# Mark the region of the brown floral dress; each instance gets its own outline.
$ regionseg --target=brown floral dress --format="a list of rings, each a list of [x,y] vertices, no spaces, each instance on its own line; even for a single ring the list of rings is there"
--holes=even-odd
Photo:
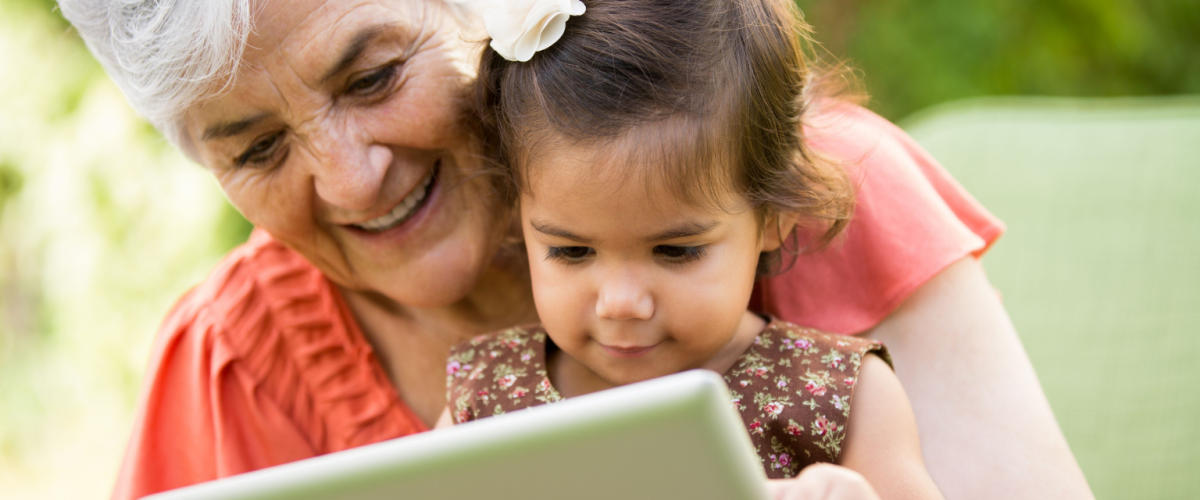
[[[818,462],[836,462],[840,454],[850,411],[850,402],[863,355],[876,353],[890,364],[886,348],[877,341],[825,333],[779,321],[772,321],[724,376],[730,390],[733,404],[742,417],[768,478],[791,478],[806,466]],[[561,396],[548,379],[546,358],[548,337],[541,327],[537,325],[513,328],[477,337],[452,348],[447,367],[448,397],[454,422],[459,423],[562,400]]]

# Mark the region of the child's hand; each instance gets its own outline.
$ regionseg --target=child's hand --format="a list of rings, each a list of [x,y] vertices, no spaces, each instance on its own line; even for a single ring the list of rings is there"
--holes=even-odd
[[[454,425],[449,406],[442,412],[434,426],[434,430],[449,427]]]
[[[879,497],[864,477],[850,469],[832,464],[814,464],[803,469],[797,478],[768,481],[768,490],[773,500],[879,500]]]

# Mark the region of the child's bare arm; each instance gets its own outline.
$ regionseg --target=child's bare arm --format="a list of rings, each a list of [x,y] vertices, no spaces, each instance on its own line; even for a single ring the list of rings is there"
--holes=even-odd
[[[839,464],[863,475],[882,499],[942,499],[941,495],[925,467],[921,452],[916,423],[911,404],[893,371],[883,360],[873,354],[864,357],[853,397],[847,432]]]
[[[914,416],[909,402],[894,373],[883,360],[874,355],[864,356],[853,398],[847,433],[840,458],[840,465],[818,464],[807,467],[794,479],[770,481],[768,486],[773,500],[869,500],[892,499],[942,499],[941,495],[924,466]]]

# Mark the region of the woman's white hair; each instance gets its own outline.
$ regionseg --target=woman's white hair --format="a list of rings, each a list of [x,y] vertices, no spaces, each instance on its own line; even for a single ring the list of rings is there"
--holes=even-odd
[[[239,64],[251,26],[250,0],[58,0],[59,8],[66,19],[70,21],[136,112],[148,120],[174,144],[183,145],[181,114],[187,107],[230,85]]]
[[[70,21],[137,113],[151,122],[168,140],[188,153],[192,153],[183,132],[182,113],[191,105],[218,94],[232,85],[252,26],[251,0],[58,0],[59,8],[66,19]],[[478,0],[425,0],[440,2],[461,23],[469,23],[473,17],[469,5]]]

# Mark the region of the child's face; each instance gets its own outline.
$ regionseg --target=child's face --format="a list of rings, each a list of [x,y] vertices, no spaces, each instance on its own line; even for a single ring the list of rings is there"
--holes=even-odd
[[[621,156],[594,149],[561,147],[539,158],[521,202],[521,218],[529,257],[534,295],[540,318],[553,340],[564,352],[613,384],[626,384],[701,366],[730,349],[743,321],[754,282],[759,253],[778,247],[777,241],[764,243],[757,218],[746,202],[731,194],[724,210],[699,206],[680,199],[661,183],[628,172],[638,165],[609,166],[605,159]]]

